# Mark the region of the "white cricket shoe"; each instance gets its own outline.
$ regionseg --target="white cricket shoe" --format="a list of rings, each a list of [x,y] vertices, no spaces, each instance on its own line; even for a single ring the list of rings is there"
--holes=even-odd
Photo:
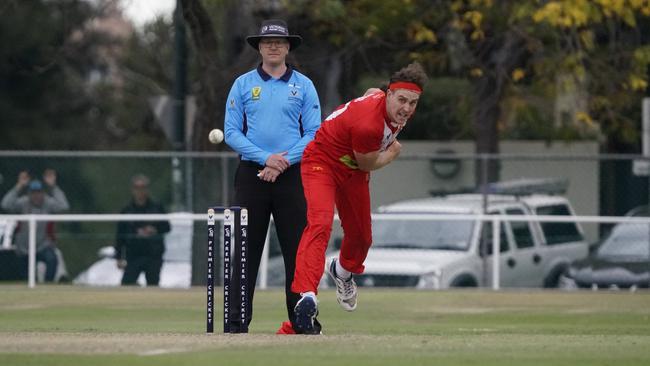
[[[333,280],[336,285],[336,290],[337,300],[340,306],[346,311],[354,311],[357,306],[357,286],[352,275],[347,279],[342,279],[336,275],[336,266],[337,258],[332,258],[328,267],[326,268],[329,275]]]

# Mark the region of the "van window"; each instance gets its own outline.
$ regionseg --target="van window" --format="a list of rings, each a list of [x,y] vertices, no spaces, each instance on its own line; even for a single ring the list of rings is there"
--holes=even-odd
[[[481,246],[480,254],[486,253],[488,255],[492,255],[493,242],[492,241],[492,222],[488,221],[483,224],[480,240]],[[500,229],[500,252],[502,253],[508,251],[508,241],[507,236],[505,230],[505,226],[503,222],[501,222]]]
[[[576,223],[554,222],[539,222],[546,240],[546,245],[553,245],[584,240],[584,239],[578,228]],[[567,206],[563,204],[556,204],[558,205],[542,206],[536,208],[536,213],[539,215],[547,215],[570,216],[571,214]]]
[[[532,247],[534,246],[534,241],[530,227],[528,222],[520,221],[513,221],[509,222],[514,238],[516,247],[520,249]],[[523,210],[516,208],[506,209],[505,213],[509,215],[524,215]]]

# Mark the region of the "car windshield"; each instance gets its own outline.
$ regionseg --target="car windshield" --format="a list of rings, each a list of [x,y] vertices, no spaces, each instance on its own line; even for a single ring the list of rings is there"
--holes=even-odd
[[[602,258],[607,257],[620,257],[637,258],[641,260],[646,260],[650,255],[650,226],[647,224],[618,224],[613,230],[610,236],[603,242],[598,251],[598,256]]]
[[[464,251],[468,249],[474,225],[474,221],[464,220],[384,220],[378,219],[373,222],[373,247],[390,248],[419,249],[431,249],[454,250]]]

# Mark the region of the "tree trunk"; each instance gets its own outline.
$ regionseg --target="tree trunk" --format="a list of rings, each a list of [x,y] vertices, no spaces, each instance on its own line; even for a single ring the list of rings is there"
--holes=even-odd
[[[473,126],[476,134],[475,145],[475,152],[478,154],[497,154],[499,150],[498,121],[500,115],[501,87],[502,81],[498,80],[498,76],[487,74],[482,77],[474,83],[474,97],[475,103],[472,117],[473,119]],[[478,159],[476,167],[476,183],[478,187],[486,183],[494,182],[499,180],[499,162],[494,159]]]
[[[212,22],[206,10],[199,0],[181,0],[183,11],[183,16],[189,27],[196,52],[195,58],[201,71],[201,75],[195,88],[196,94],[197,111],[193,127],[192,146],[199,151],[211,150],[215,147],[210,144],[207,138],[209,131],[214,128],[223,129],[223,118],[217,118],[223,115],[222,112],[224,103],[219,103],[225,99],[227,91],[224,92],[223,79],[218,62],[218,49],[219,45]],[[217,145],[218,149],[223,149],[221,145]]]
[[[222,42],[217,37],[213,22],[200,0],[181,0],[183,17],[190,30],[195,52],[193,58],[201,75],[191,89],[195,95],[197,108],[191,139],[194,150],[202,151],[227,150],[224,143],[216,145],[211,144],[207,137],[211,129],[218,128],[223,130],[226,101],[233,80],[233,75],[237,76],[253,66],[258,54],[249,50],[244,35],[254,33],[251,29],[254,21],[250,7],[255,3],[250,1],[236,2],[226,2],[223,8],[226,32]],[[232,184],[232,162],[225,168],[218,159],[194,159],[192,166],[193,176],[193,203],[194,211],[203,212],[209,207],[223,205],[230,201],[230,197],[222,197],[222,184]],[[192,285],[205,285],[207,239],[203,227],[199,224],[195,230],[192,254]]]
[[[505,90],[510,74],[514,68],[524,63],[528,53],[524,40],[514,32],[510,31],[501,36],[488,39],[474,52],[484,74],[474,82],[474,96],[473,125],[476,134],[475,149],[476,154],[499,154],[499,136],[498,123],[501,116],[500,104],[505,94]],[[495,159],[482,159],[477,162],[476,169],[476,184],[479,188],[482,184],[499,181],[500,176],[500,162]]]

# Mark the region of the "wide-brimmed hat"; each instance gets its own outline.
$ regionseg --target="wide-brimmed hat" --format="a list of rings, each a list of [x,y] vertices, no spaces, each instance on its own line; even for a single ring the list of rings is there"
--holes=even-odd
[[[290,35],[286,22],[282,20],[274,19],[263,21],[258,35],[251,35],[246,38],[247,42],[257,51],[259,43],[262,38],[285,38],[289,41],[291,50],[293,50],[301,44],[302,38],[298,35]]]

